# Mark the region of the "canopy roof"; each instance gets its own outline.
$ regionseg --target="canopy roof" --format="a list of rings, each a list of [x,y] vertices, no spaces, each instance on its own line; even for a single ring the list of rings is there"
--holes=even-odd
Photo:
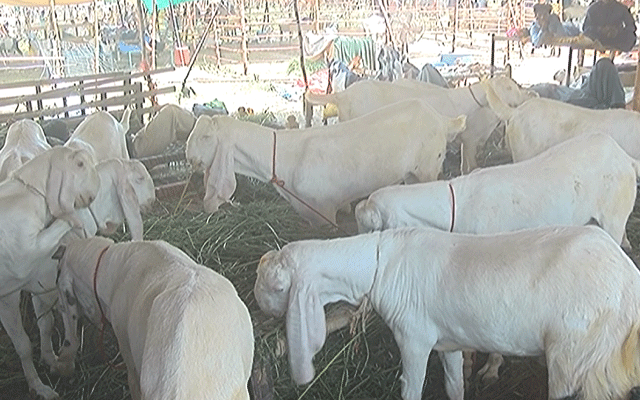
[[[0,0],[0,4],[10,5],[15,6],[38,7],[46,7],[50,6],[50,0]],[[55,5],[67,5],[85,3],[91,2],[93,0],[54,0]]]
[[[15,6],[40,7],[50,6],[50,0],[0,0],[0,4],[3,4]],[[92,2],[94,0],[54,0],[55,5],[68,5]],[[169,7],[169,0],[155,0],[156,3],[159,10]],[[143,3],[148,11],[152,12],[153,7],[152,6],[154,0],[142,0]],[[172,0],[172,4],[176,5],[177,4],[195,0]]]

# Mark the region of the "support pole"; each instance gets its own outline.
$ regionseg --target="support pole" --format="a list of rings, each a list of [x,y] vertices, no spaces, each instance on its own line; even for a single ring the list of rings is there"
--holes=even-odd
[[[459,0],[455,0],[454,11],[454,18],[453,31],[452,44],[452,48],[451,53],[455,52],[456,41],[456,37],[458,28],[458,16]]]
[[[138,31],[140,47],[141,51],[141,65],[146,66],[148,70],[148,64],[146,54],[145,40],[144,36],[145,32],[145,25],[143,9],[141,0],[136,0],[136,6],[137,4],[136,10],[139,23],[139,27]]]
[[[382,2],[382,0],[377,0],[377,2],[384,19],[386,28],[386,41],[392,45],[392,47],[396,48],[394,42],[393,37],[394,39],[393,33],[391,27],[390,19],[386,8]]]
[[[245,0],[240,0],[240,15],[241,37],[241,55],[243,66],[243,70],[245,77],[248,73],[248,57],[247,34],[247,30],[245,14]]]
[[[61,47],[61,39],[59,33],[59,28],[58,28],[55,10],[55,0],[50,0],[50,22],[53,36],[52,40],[53,56],[55,58],[53,62],[54,67],[52,72],[58,76],[62,76],[62,65],[61,58],[62,54]]]
[[[98,22],[98,13],[97,0],[93,0],[94,18],[94,27],[95,49],[94,55],[95,57],[94,72],[99,75],[100,71],[100,34]]]
[[[636,67],[636,72],[634,86],[634,92],[633,96],[632,105],[634,111],[640,111],[640,73],[637,72],[640,70],[640,58]]]
[[[181,93],[184,93],[186,85],[186,82],[191,71],[194,65],[198,55],[202,48],[211,29],[214,24],[219,11],[219,5],[212,11],[212,15],[210,21],[196,48],[194,53],[191,58],[187,72],[183,80],[181,89]]]
[[[320,29],[319,26],[319,0],[314,0],[313,3],[313,29],[315,33],[318,33]]]
[[[169,0],[169,5],[170,15],[172,23],[172,28],[174,35],[174,49],[176,46],[179,50],[179,54],[181,65],[185,65],[184,55],[182,49],[182,45],[180,36],[178,31],[177,20],[176,22],[175,12],[172,0]]]
[[[308,82],[304,60],[304,56],[303,39],[298,8],[298,0],[293,0],[294,11],[295,15],[298,32],[299,45],[300,55],[300,65],[305,85],[305,93],[308,92],[309,87]],[[310,128],[313,114],[313,109],[311,105],[305,99],[303,102],[303,110],[305,117],[306,126]]]
[[[495,64],[495,43],[496,45],[495,33],[491,33],[491,45],[490,66],[490,76],[494,78]],[[507,44],[507,50],[508,48],[508,42]]]
[[[572,77],[572,64],[573,48],[569,45],[568,52],[567,70],[566,79],[566,86],[570,86],[571,81]]]
[[[119,0],[116,0],[116,4],[118,11],[119,16],[120,18],[121,26],[123,27],[127,27],[122,9]]]
[[[219,70],[221,67],[221,56],[219,31],[217,21],[216,23],[215,18],[213,23],[215,27],[214,30],[215,51],[216,57],[216,65]]]
[[[156,0],[152,0],[152,19],[150,35],[151,34],[150,40],[151,48],[151,70],[156,69],[156,42],[158,27],[158,12],[157,7]]]

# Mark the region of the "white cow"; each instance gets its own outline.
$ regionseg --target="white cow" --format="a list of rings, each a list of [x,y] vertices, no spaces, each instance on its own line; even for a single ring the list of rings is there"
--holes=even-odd
[[[461,235],[424,228],[395,229],[330,240],[311,240],[289,243],[280,250],[267,252],[260,261],[254,293],[259,306],[266,313],[276,316],[286,315],[286,329],[292,378],[299,384],[309,383],[315,375],[312,358],[322,347],[326,338],[324,305],[341,300],[357,306],[366,297],[391,329],[400,350],[402,361],[401,391],[403,400],[420,400],[430,351],[439,351],[445,370],[445,388],[450,400],[464,400],[461,350],[467,349],[521,356],[544,356],[548,367],[549,399],[563,399],[576,395],[585,400],[606,399],[624,399],[640,380],[640,274],[634,264],[606,232],[592,226],[579,227],[549,227],[495,235]]]
[[[80,148],[93,151],[97,163],[112,158],[129,159],[127,148],[125,135],[129,129],[129,120],[132,110],[129,108],[124,111],[121,122],[119,122],[109,113],[105,111],[99,111],[87,117],[78,125],[65,144],[65,146],[73,148]]]
[[[447,231],[476,234],[498,233],[550,225],[583,225],[594,221],[613,237],[616,242],[630,248],[625,236],[626,222],[634,207],[636,196],[636,182],[640,174],[640,163],[626,154],[612,138],[605,134],[592,134],[574,138],[558,145],[527,161],[486,168],[451,180],[382,188],[357,205],[356,216],[360,232],[408,226],[426,226]]]
[[[134,155],[138,158],[147,157],[160,154],[172,143],[178,140],[182,141],[186,141],[196,122],[196,118],[193,113],[178,106],[171,104],[167,104],[161,108],[157,114],[150,120],[148,124],[134,135],[133,139]]]
[[[340,121],[346,121],[362,116],[387,105],[408,99],[416,98],[424,100],[440,113],[451,117],[463,114],[467,116],[467,127],[458,137],[463,147],[461,171],[465,173],[477,168],[476,155],[478,146],[484,145],[491,134],[500,121],[488,104],[486,97],[486,87],[491,87],[508,105],[517,106],[528,100],[537,96],[535,92],[523,89],[512,79],[505,77],[496,77],[462,88],[448,89],[411,80],[399,80],[392,83],[388,82],[369,80],[356,82],[344,91],[325,95],[316,94],[309,92],[304,96],[312,104],[325,104],[332,103],[337,106]]]
[[[180,250],[163,241],[114,243],[110,239],[96,238],[72,241],[65,249],[59,265],[60,274],[58,284],[65,329],[74,334],[61,354],[72,362],[79,345],[76,333],[79,309],[95,323],[101,323],[103,315],[112,324],[127,369],[129,386],[133,400],[249,400],[247,384],[251,372],[254,348],[253,328],[249,312],[229,280],[210,269],[196,263]]]
[[[593,110],[546,98],[540,98],[529,100],[515,109],[501,100],[501,94],[488,92],[487,99],[492,108],[500,118],[506,122],[505,132],[507,145],[510,149],[514,162],[522,161],[533,157],[551,147],[566,140],[578,135],[600,132],[610,134],[624,150],[634,158],[640,159],[640,113],[623,109]]]
[[[206,190],[204,201],[205,211],[212,213],[231,198],[236,186],[235,172],[266,182],[271,181],[275,174],[281,185],[275,186],[279,193],[290,202],[296,211],[313,224],[335,223],[336,211],[350,202],[368,195],[376,189],[402,181],[414,183],[435,180],[441,171],[447,139],[464,129],[466,117],[451,118],[440,115],[421,100],[409,100],[391,105],[374,113],[344,123],[298,130],[281,131],[276,134],[272,129],[224,116],[213,117],[201,116],[187,141],[186,156],[194,167],[204,170]]]
[[[6,134],[5,142],[0,152],[0,181],[5,180],[9,175],[13,171],[36,156],[51,148],[47,141],[43,130],[40,125],[31,120],[25,119],[12,123]]]
[[[96,169],[101,180],[100,188],[93,202],[86,208],[77,210],[76,213],[84,228],[84,236],[89,237],[95,236],[99,232],[106,235],[112,234],[126,221],[132,240],[137,241],[143,240],[143,222],[141,212],[151,207],[155,199],[155,190],[153,181],[145,166],[139,160],[130,160],[110,159],[97,164]]]
[[[584,225],[595,221],[626,249],[631,250],[625,231],[627,220],[633,209],[636,197],[636,182],[640,174],[640,163],[627,155],[613,139],[604,133],[576,137],[558,145],[527,161],[482,169],[446,182],[442,181],[400,186],[392,186],[380,189],[358,204],[355,211],[359,233],[409,226],[429,227],[452,232],[475,234],[490,234],[544,226],[565,225]],[[485,379],[497,379],[502,357],[493,353],[487,363],[478,373]]]
[[[59,364],[52,347],[51,336],[54,321],[51,311],[57,296],[51,291],[55,286],[56,270],[50,259],[63,236],[72,230],[72,226],[81,226],[73,214],[76,208],[87,207],[94,199],[98,191],[100,181],[91,155],[86,150],[75,150],[64,147],[57,147],[48,150],[29,161],[15,171],[10,178],[0,183],[0,319],[20,358],[28,386],[39,396],[47,400],[58,397],[54,390],[42,383],[34,367],[30,340],[23,328],[20,312],[20,291],[24,290],[32,293],[32,299],[40,330],[41,356],[52,371],[65,370]]]

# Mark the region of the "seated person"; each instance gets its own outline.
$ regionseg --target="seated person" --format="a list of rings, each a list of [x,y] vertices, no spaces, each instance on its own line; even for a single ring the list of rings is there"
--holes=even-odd
[[[624,51],[630,51],[635,44],[636,40],[636,25],[633,17],[630,12],[629,8],[615,0],[597,0],[588,7],[583,24],[583,34],[594,41],[599,41],[604,47]]]
[[[546,44],[553,44],[553,39],[560,37],[574,36],[580,33],[578,28],[574,25],[570,23],[563,24],[555,13],[552,13],[552,5],[544,3],[534,4],[533,10],[534,9],[535,18],[529,30],[532,42],[534,47],[539,47]]]
[[[594,109],[625,108],[625,95],[623,87],[618,74],[617,68],[609,58],[603,57],[598,60],[586,78],[582,81],[578,80],[576,87],[545,83],[533,85],[530,89],[538,93],[541,97],[550,98],[583,107]]]

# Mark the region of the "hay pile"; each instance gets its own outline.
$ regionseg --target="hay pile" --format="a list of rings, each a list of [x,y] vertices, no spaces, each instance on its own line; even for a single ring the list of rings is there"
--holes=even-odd
[[[251,312],[256,336],[256,368],[262,371],[263,379],[257,383],[263,391],[266,384],[273,392],[273,397],[259,397],[285,400],[296,399],[400,399],[400,356],[391,332],[375,313],[351,337],[347,329],[329,335],[324,347],[315,357],[316,378],[310,386],[296,387],[291,380],[286,352],[284,320],[268,318],[259,310],[252,293],[258,260],[267,250],[279,248],[288,242],[311,238],[332,238],[342,234],[330,229],[310,228],[276,192],[270,185],[239,177],[234,206],[225,207],[211,216],[201,212],[202,189],[194,189],[192,184],[183,198],[156,204],[155,210],[145,217],[145,238],[150,239],[163,239],[182,249],[195,260],[219,272],[232,281]],[[44,382],[54,387],[63,399],[113,400],[129,398],[125,370],[115,370],[106,365],[98,348],[98,328],[85,321],[82,325],[82,347],[74,377],[70,380],[47,375],[46,367],[39,365],[39,373]],[[503,378],[494,385],[484,385],[477,381],[472,382],[468,398],[481,399],[546,399],[546,376],[543,369],[534,362],[508,359]],[[0,336],[0,399],[28,399],[27,390],[19,361],[9,339],[4,334]],[[442,368],[437,357],[431,356],[424,399],[446,399],[443,385]],[[25,301],[25,324],[35,346],[36,359],[38,338],[34,315],[28,313]],[[107,331],[106,355],[116,358],[117,346],[113,334]],[[128,240],[128,234],[120,232],[114,236],[115,241]]]

